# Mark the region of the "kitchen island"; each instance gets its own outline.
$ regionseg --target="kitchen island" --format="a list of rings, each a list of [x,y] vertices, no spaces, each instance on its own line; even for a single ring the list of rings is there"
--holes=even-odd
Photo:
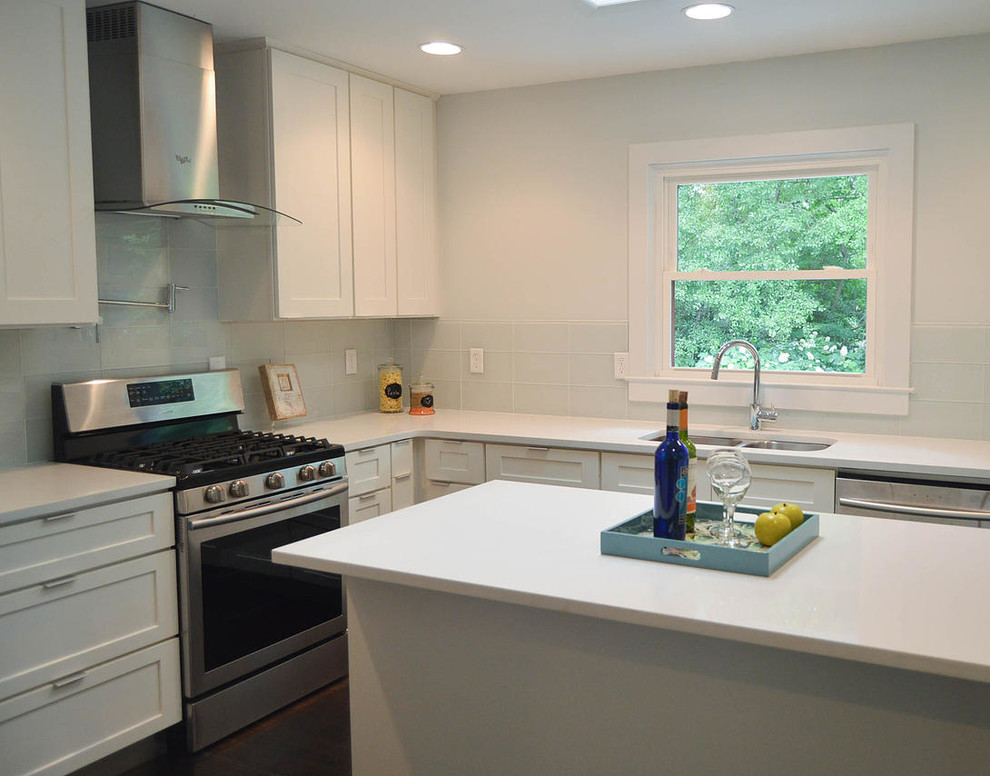
[[[990,760],[990,531],[823,514],[819,538],[768,579],[600,555],[599,532],[650,507],[650,497],[495,481],[274,551],[279,562],[346,574],[348,582],[353,769],[355,776],[378,774],[587,774],[664,773],[944,774],[980,772]]]

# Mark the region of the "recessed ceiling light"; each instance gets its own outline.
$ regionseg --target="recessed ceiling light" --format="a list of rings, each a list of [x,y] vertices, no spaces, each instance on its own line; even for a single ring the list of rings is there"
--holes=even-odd
[[[724,18],[730,15],[734,10],[733,6],[722,3],[697,3],[683,9],[683,13],[690,18],[697,20],[714,20]]]
[[[443,56],[449,56],[458,54],[462,51],[462,47],[454,43],[439,41],[434,41],[421,44],[420,48],[423,52],[434,55]]]

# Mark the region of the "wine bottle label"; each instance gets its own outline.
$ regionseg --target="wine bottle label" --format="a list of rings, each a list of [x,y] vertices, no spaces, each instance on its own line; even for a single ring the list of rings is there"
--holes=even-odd
[[[689,459],[687,487],[687,512],[690,514],[696,512],[697,508],[696,496],[697,476],[697,458]]]

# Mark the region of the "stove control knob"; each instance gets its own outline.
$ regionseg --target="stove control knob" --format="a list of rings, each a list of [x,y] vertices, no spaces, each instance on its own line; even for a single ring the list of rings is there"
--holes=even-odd
[[[223,487],[220,485],[211,485],[205,489],[204,496],[207,503],[212,504],[216,504],[226,500],[226,494]]]
[[[229,493],[232,498],[242,498],[249,495],[249,487],[246,481],[240,480],[232,482],[229,486]]]
[[[306,465],[299,470],[298,477],[300,481],[307,482],[314,480],[316,476],[317,472],[316,468],[311,465]]]
[[[334,462],[330,461],[325,461],[320,464],[318,472],[321,478],[333,477],[336,473],[336,467]]]
[[[265,486],[273,490],[280,489],[285,487],[285,478],[283,474],[279,472],[274,472],[265,478]]]

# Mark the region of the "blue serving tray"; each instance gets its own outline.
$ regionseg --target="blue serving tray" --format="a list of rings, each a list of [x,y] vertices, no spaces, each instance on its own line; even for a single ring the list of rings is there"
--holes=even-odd
[[[740,505],[736,509],[736,526],[753,540],[753,544],[746,548],[716,546],[707,529],[709,525],[721,522],[722,505],[718,503],[697,501],[696,531],[685,540],[663,539],[652,536],[652,509],[601,532],[601,553],[617,556],[763,576],[769,576],[819,536],[819,516],[814,513],[806,513],[804,522],[771,547],[765,547],[755,540],[752,533],[754,517],[767,509]],[[648,518],[650,525],[647,533],[643,516]]]

